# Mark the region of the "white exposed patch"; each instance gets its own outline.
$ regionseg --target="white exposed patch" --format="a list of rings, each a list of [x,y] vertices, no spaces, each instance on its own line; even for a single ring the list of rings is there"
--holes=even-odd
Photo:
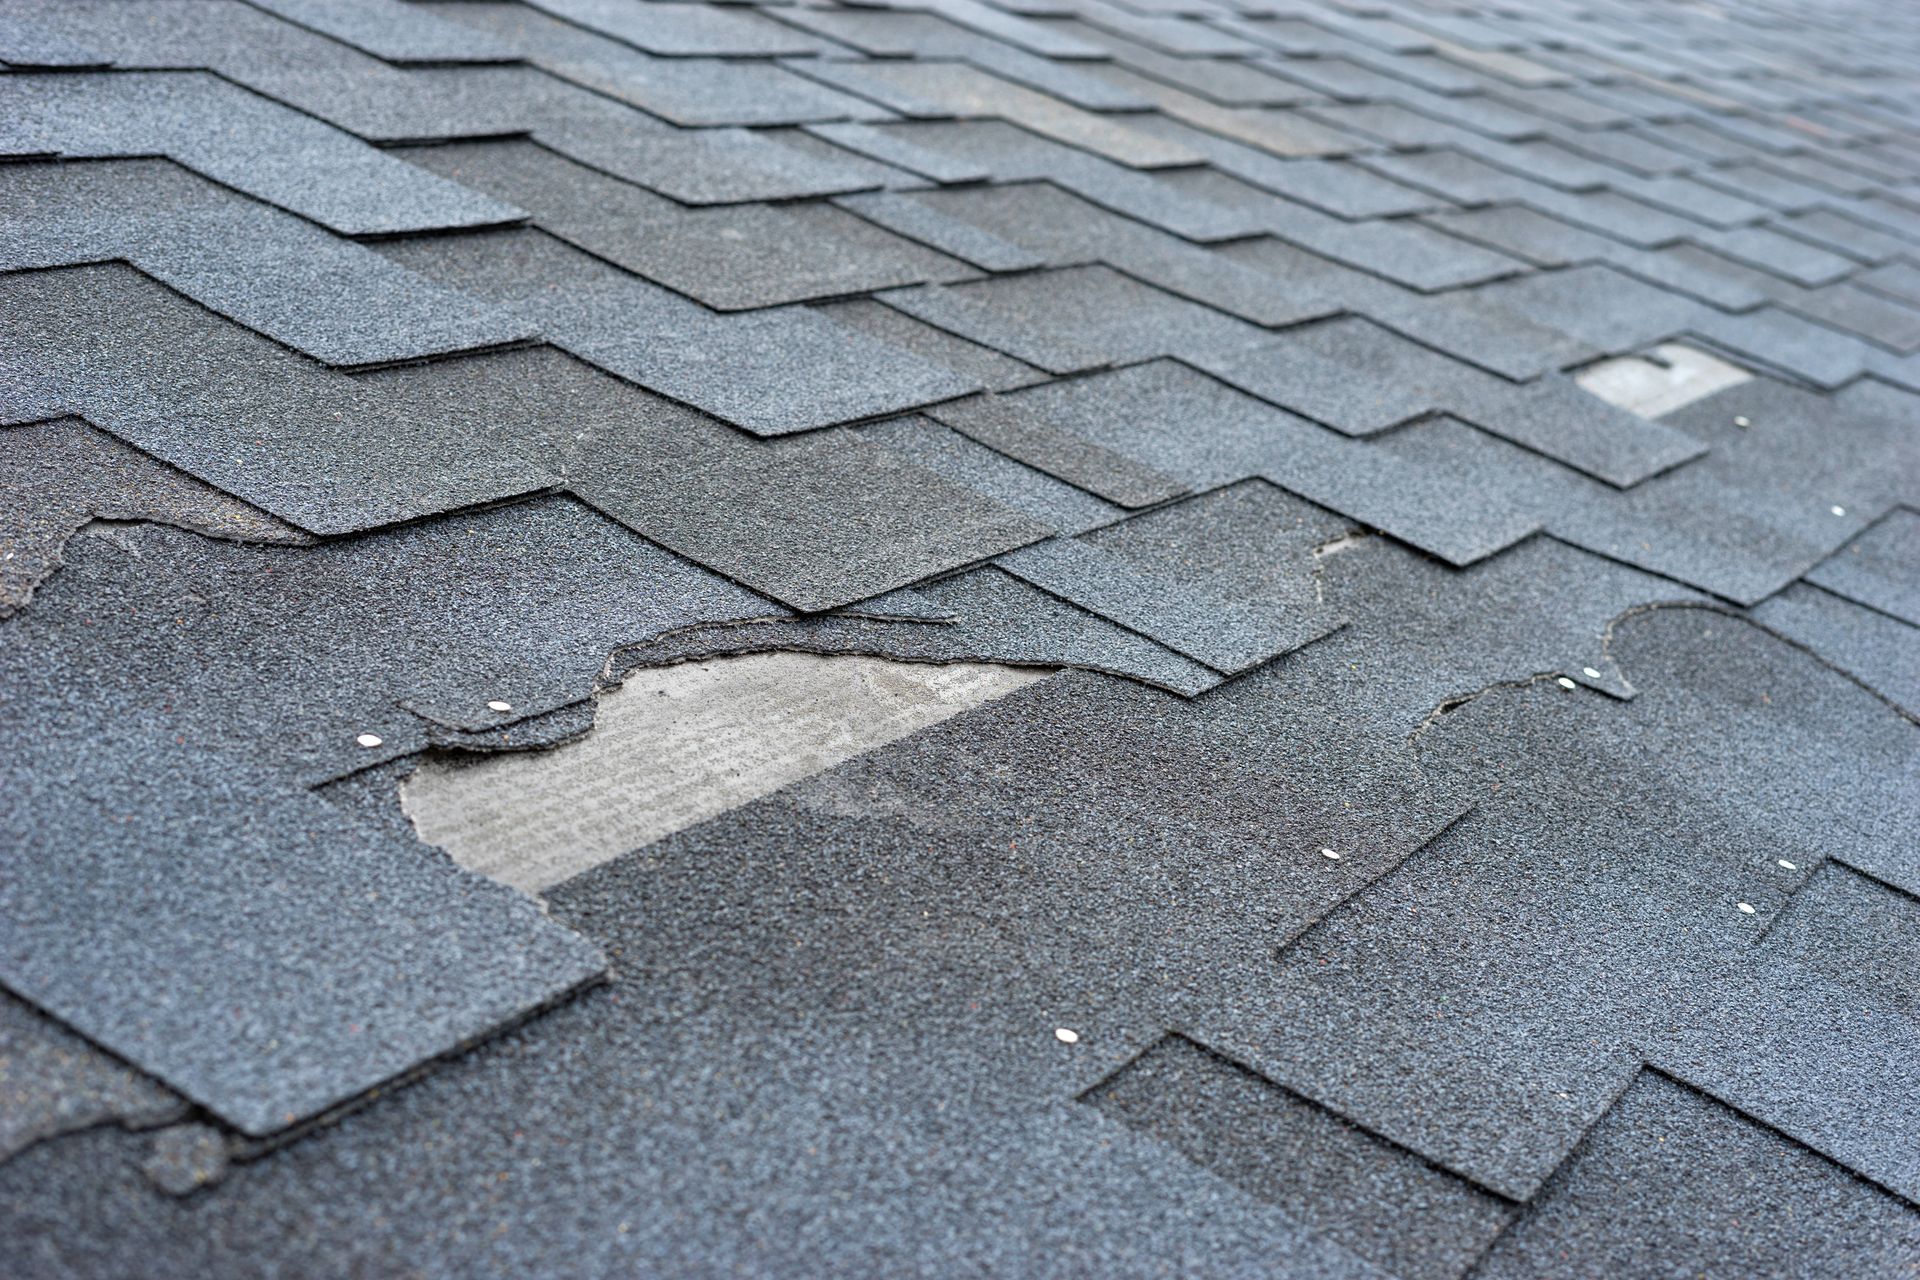
[[[1602,674],[1599,670],[1592,667],[1584,667],[1583,672],[1588,678],[1597,680],[1602,678]]]
[[[1341,859],[1342,855],[1338,852],[1330,848],[1322,848],[1320,852],[1326,859],[1337,861]]]
[[[497,713],[506,713],[512,711],[512,706],[509,702],[497,699],[488,701],[487,705],[488,709]]]
[[[1577,385],[1607,402],[1647,418],[1656,418],[1720,391],[1747,381],[1752,377],[1745,370],[1696,349],[1679,344],[1662,344],[1645,356],[1629,356],[1599,361],[1576,374]]]
[[[1796,864],[1786,859],[1777,859],[1778,866],[1790,870],[1797,870]]]
[[[1739,910],[1745,914],[1756,914],[1756,908],[1749,903],[1741,902],[1737,904]]]
[[[1557,678],[1557,684],[1562,688],[1569,691],[1575,690],[1577,686],[1575,682],[1569,678],[1563,676]]]
[[[364,748],[376,748],[383,745],[383,739],[378,735],[371,733],[362,733],[356,737],[357,744]]]
[[[462,865],[530,893],[1043,678],[1051,671],[984,664],[910,664],[868,657],[770,653],[641,670],[600,698],[595,729],[585,738],[549,751],[454,760],[430,757],[403,786],[401,803],[423,839],[445,849]]]
[[[1055,1030],[1054,1034],[1057,1040],[1064,1044],[1071,1045],[1077,1044],[1080,1038],[1077,1032],[1071,1029],[1062,1027]]]
[[[1845,508],[1839,505],[1835,505],[1830,508],[1831,514],[1837,517],[1844,517],[1846,513]]]

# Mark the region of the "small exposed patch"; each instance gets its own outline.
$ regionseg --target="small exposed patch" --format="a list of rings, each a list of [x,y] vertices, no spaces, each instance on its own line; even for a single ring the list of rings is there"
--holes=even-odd
[[[1646,418],[1660,417],[1701,399],[1750,380],[1751,375],[1739,367],[1683,344],[1671,343],[1659,345],[1647,354],[1603,360],[1582,369],[1575,377],[1580,387],[1603,400]]]

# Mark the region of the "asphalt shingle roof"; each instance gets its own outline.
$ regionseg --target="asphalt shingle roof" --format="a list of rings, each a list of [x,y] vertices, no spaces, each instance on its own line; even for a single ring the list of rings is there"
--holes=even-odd
[[[1896,0],[1552,0],[1516,7],[1457,0],[526,0],[0,0],[0,1276],[1242,1275],[1298,1277],[1920,1276],[1920,80],[1920,20]],[[596,698],[643,668],[781,651],[1064,669],[528,896],[420,841],[398,792],[421,762],[543,750],[593,732]],[[1653,417],[1601,392],[1630,377],[1674,343],[1731,365],[1708,394]]]

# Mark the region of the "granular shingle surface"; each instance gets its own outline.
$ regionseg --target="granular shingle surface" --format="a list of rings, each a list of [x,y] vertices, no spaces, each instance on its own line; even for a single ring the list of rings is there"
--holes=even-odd
[[[1920,1275],[1920,80],[1920,16],[1895,0],[1544,0],[0,0],[0,1276],[14,1277],[1255,1276],[1349,1280],[1695,1275],[1744,1280]],[[781,769],[782,789],[730,787],[725,694],[617,786],[585,772],[515,794],[501,759],[593,736],[603,694],[652,667],[779,651],[856,656],[882,682],[902,663],[1021,666],[1007,693],[870,748]],[[399,790],[429,756],[553,829],[633,832],[536,897],[474,871],[459,820],[417,832]],[[790,662],[745,736],[847,717]],[[1623,393],[1705,352],[1734,370],[1692,400]],[[682,775],[721,800],[694,826],[651,821]]]

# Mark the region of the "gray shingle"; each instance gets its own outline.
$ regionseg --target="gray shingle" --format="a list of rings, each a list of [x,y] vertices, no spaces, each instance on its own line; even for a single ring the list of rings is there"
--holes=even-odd
[[[716,314],[536,232],[522,231],[454,241],[398,241],[381,244],[381,250],[424,276],[489,300],[521,317],[556,343],[616,374],[760,435],[778,435],[906,410],[978,389],[969,379],[801,308],[779,308],[739,315]],[[730,376],[716,381],[710,371],[723,362]]]
[[[554,477],[511,453],[474,452],[446,416],[395,417],[359,384],[216,318],[122,264],[1,275],[0,422],[76,413],[149,454],[308,532],[331,534],[360,530],[547,488]]]
[[[770,57],[804,55],[825,51],[822,43],[758,13],[695,3],[651,3],[644,12],[614,0],[535,0],[535,7],[582,26],[599,31],[651,53],[669,56],[737,57]]]
[[[1920,627],[1920,515],[1909,509],[1894,509],[1831,557],[1807,572],[1806,579],[1822,588]]]
[[[1261,329],[1142,284],[1103,267],[1094,266],[1005,277],[944,287],[932,286],[884,294],[883,301],[917,318],[1058,374],[1168,355],[1194,355],[1249,346],[1262,339]]]
[[[190,529],[208,536],[239,541],[306,544],[310,537],[133,449],[74,417],[0,429],[0,619],[28,603],[34,589],[60,566],[62,549],[70,537],[94,520],[142,520]]]
[[[648,538],[796,609],[816,611],[843,606],[1048,536],[1051,530],[858,437],[828,431],[770,443],[756,440],[548,350],[459,363],[444,362],[390,371],[368,379],[386,403],[411,415],[451,415],[474,439],[540,462],[580,497]]]
[[[829,204],[747,205],[689,209],[525,141],[415,148],[400,153],[418,165],[528,209],[537,226],[597,256],[722,311],[731,311],[854,294],[915,283],[966,278],[975,274],[962,263],[927,250]]]
[[[109,75],[0,76],[0,153],[120,156],[163,154],[192,170],[344,234],[361,235],[496,225],[521,219],[522,213],[390,157],[329,126],[206,74],[125,73]]]
[[[772,63],[655,56],[620,41],[523,6],[465,1],[433,7],[449,21],[471,29],[476,39],[496,37],[519,48],[534,65],[682,126],[761,125],[891,118],[885,110],[827,88]]]
[[[1198,154],[1126,128],[1123,117],[1093,114],[964,64],[928,62],[909,65],[885,62],[856,63],[824,60],[804,65],[804,72],[836,87],[873,100],[905,116],[932,119],[999,118],[1015,123],[1062,144],[1082,148],[1130,167],[1147,168],[1196,163]]]
[[[1282,1209],[1392,1273],[1413,1280],[1448,1280],[1462,1273],[1514,1217],[1508,1203],[1179,1035],[1169,1035],[1082,1097],[1084,1102],[1182,1152],[1209,1172]]]
[[[132,160],[79,164],[19,164],[0,167],[0,270],[45,268],[123,259],[210,309],[329,364],[360,366],[527,340],[533,330],[503,313],[425,281],[371,251],[278,210],[249,201],[162,160]]]
[[[985,395],[965,398],[928,410],[930,417],[986,446],[1120,506],[1134,508],[1153,505],[1180,496],[1189,490],[1184,483],[1050,425],[1044,417],[1025,408],[1019,397]]]

